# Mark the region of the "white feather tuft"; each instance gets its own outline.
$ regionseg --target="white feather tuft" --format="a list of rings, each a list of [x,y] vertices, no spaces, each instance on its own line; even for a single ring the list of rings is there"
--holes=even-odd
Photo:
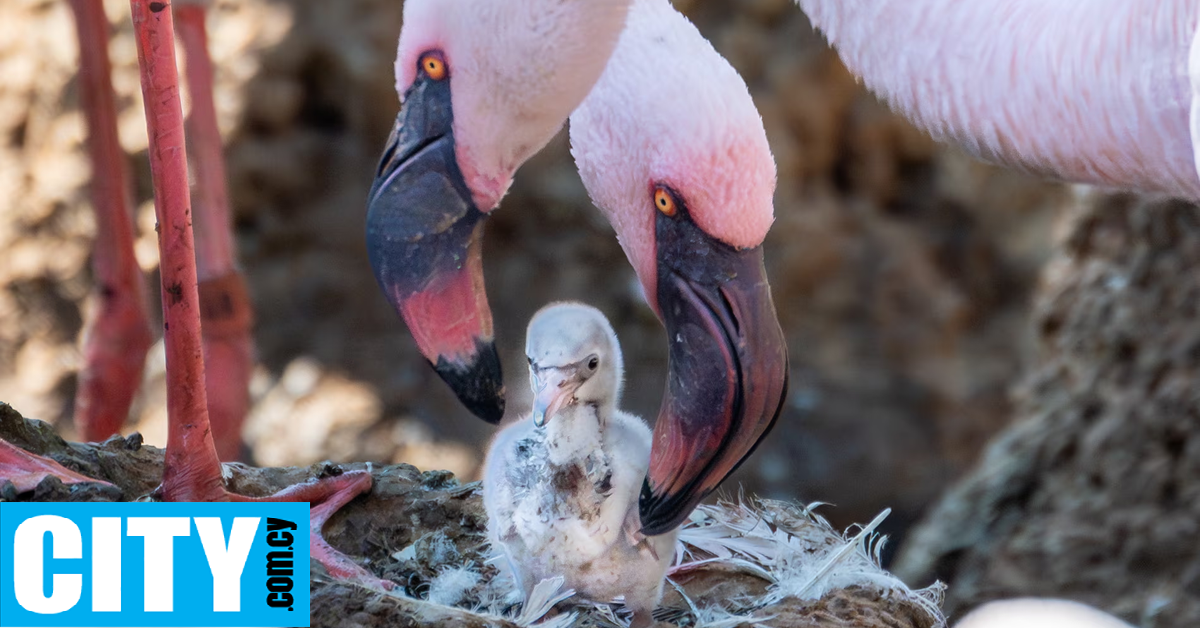
[[[468,566],[466,567],[446,567],[429,584],[428,601],[448,606],[457,605],[478,584],[481,578],[481,574]]]
[[[571,589],[562,590],[565,581],[563,577],[557,576],[553,578],[542,580],[534,587],[524,605],[521,612],[513,621],[522,626],[530,626],[552,609],[554,605],[574,595],[575,591]],[[575,613],[568,613],[538,625],[544,626],[566,626],[573,622],[575,617]],[[568,617],[568,621],[562,622],[558,621]]]
[[[735,614],[720,608],[715,607],[698,610],[695,628],[734,628],[738,626],[749,625],[753,626],[763,625],[776,616],[755,617],[745,614]]]
[[[392,554],[392,558],[398,561],[403,562],[409,560],[414,560],[416,557],[416,548],[415,543],[409,545],[402,549]]]
[[[855,536],[831,554],[825,562],[811,577],[811,578],[792,595],[801,599],[805,599],[805,595],[811,590],[816,589],[822,578],[831,573],[840,563],[857,550],[861,552],[864,556],[868,556],[867,547],[864,541],[891,512],[890,507],[878,515]],[[874,564],[878,558],[878,551],[869,556]],[[880,547],[881,543],[875,546]]]
[[[832,590],[858,585],[882,590],[885,594],[903,596],[934,618],[934,626],[945,627],[945,619],[940,609],[944,586],[939,582],[916,592],[879,566],[879,560],[884,540],[873,532],[890,512],[886,510],[848,540],[837,533],[824,518],[812,512],[819,504],[802,506],[771,500],[739,500],[735,503],[723,502],[714,506],[700,505],[680,531],[676,564],[671,574],[683,573],[713,562],[731,566],[770,582],[768,591],[762,598],[750,601],[749,608],[761,608],[790,597],[806,600],[820,599]],[[704,609],[696,614],[711,612],[715,609]]]

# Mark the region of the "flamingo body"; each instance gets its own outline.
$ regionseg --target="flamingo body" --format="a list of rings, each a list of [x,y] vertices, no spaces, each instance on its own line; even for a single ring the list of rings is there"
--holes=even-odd
[[[850,69],[890,104],[936,138],[956,143],[983,159],[1068,180],[1200,199],[1200,46],[1197,30],[1200,5],[1193,0],[983,0],[968,2],[953,0],[796,0],[812,21],[829,39]]]

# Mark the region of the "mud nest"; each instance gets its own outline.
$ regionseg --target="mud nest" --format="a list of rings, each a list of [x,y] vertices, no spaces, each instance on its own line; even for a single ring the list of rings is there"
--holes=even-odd
[[[224,465],[229,489],[247,495],[266,495],[291,484],[365,468],[371,471],[375,487],[334,515],[325,528],[326,540],[374,573],[399,584],[395,592],[388,593],[333,579],[313,562],[312,626],[366,627],[383,626],[517,626],[519,605],[489,562],[490,554],[485,535],[486,521],[477,483],[462,484],[446,471],[422,472],[407,464],[378,467],[321,463],[309,467],[256,468],[238,464]],[[870,577],[850,585],[831,581],[814,600],[782,594],[766,596],[773,586],[771,574],[756,575],[734,564],[702,565],[676,577],[657,614],[659,626],[692,626],[737,612],[747,617],[742,626],[768,617],[774,627],[934,628],[944,624],[936,606],[941,589],[918,597],[867,558]],[[33,490],[18,495],[12,483],[0,484],[0,500],[65,501],[121,501],[153,499],[162,474],[163,450],[143,444],[137,434],[96,444],[66,443],[44,422],[24,419],[9,405],[0,403],[0,437],[29,451],[52,458],[69,469],[113,484],[87,483],[67,485],[48,476]],[[778,508],[763,531],[791,539],[798,537],[788,525],[807,525],[803,550],[816,556],[843,540],[818,518]],[[556,604],[550,611],[551,619],[573,613],[575,626],[619,625],[620,611],[571,599]],[[893,580],[895,585],[878,586],[870,578]],[[770,600],[769,605],[755,604],[747,600]]]

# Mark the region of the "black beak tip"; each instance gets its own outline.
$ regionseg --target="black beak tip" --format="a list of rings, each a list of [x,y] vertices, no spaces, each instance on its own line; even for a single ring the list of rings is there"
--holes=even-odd
[[[478,417],[494,425],[499,424],[504,414],[505,406],[505,391],[499,357],[494,342],[477,341],[477,351],[473,361],[464,365],[448,361],[440,356],[434,367],[439,376],[447,383],[466,407]]]
[[[641,532],[647,536],[655,536],[669,532],[681,525],[692,508],[680,508],[682,495],[656,495],[650,486],[648,481],[644,480],[639,499],[639,514],[642,527]]]

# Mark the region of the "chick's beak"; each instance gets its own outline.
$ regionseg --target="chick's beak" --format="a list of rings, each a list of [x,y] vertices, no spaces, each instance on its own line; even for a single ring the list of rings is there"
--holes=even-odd
[[[476,207],[456,161],[449,80],[436,81],[422,76],[409,88],[380,163],[368,198],[367,245],[371,264],[382,291],[408,325],[421,352],[472,413],[492,423],[499,423],[504,409],[504,391],[500,362],[493,338],[492,318],[484,289],[481,250],[485,214]]]
[[[764,268],[762,246],[739,250],[710,237],[682,211],[674,217],[659,215],[656,220],[657,300],[669,340],[669,373],[666,393],[656,422],[649,472],[638,503],[644,535],[663,534],[680,525],[696,505],[743,462],[773,425],[780,412],[787,388],[788,364],[785,340],[778,322]]]
[[[535,369],[531,382],[535,396],[532,415],[533,421],[537,427],[542,427],[562,409],[573,402],[575,394],[582,383],[582,379],[574,368],[554,368]]]

